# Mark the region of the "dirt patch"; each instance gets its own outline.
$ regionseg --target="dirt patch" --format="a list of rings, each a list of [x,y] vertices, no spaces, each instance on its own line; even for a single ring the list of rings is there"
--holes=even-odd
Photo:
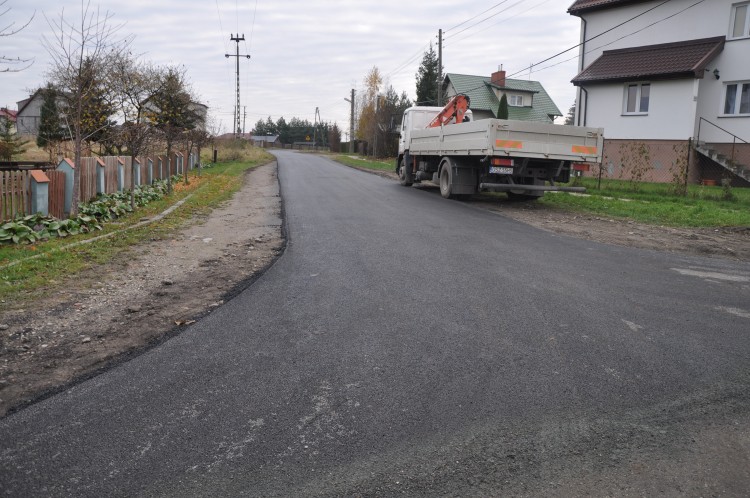
[[[483,196],[476,196],[471,202],[478,206],[491,210],[541,229],[557,233],[615,245],[726,258],[746,261],[750,261],[750,227],[696,228],[678,228],[645,224],[627,220],[606,218],[557,210],[544,205],[532,202],[513,202],[505,200],[490,200]]]
[[[168,239],[156,240],[133,249],[105,267],[73,276],[59,285],[59,292],[27,309],[0,311],[0,416],[73,382],[91,375],[174,334],[222,304],[224,300],[240,291],[273,262],[283,248],[281,208],[276,167],[275,163],[247,172],[242,189],[224,206]],[[692,229],[664,227],[558,211],[537,203],[520,203],[477,194],[466,202],[548,231],[610,244],[745,260],[750,260],[750,228]],[[364,170],[391,179],[398,180],[394,172]],[[425,185],[417,188],[434,189],[437,196],[437,188]]]
[[[276,164],[272,163],[246,172],[243,188],[226,204],[168,239],[156,240],[132,249],[107,266],[72,276],[59,286],[60,291],[42,302],[35,302],[33,309],[4,310],[0,317],[0,416],[64,385],[92,374],[127,356],[165,339],[222,304],[225,299],[244,288],[261,272],[273,262],[283,248],[281,209]]]

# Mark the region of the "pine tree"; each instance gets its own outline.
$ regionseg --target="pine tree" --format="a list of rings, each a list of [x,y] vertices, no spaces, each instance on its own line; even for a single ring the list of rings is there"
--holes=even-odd
[[[416,74],[416,105],[421,106],[438,106],[443,104],[438,102],[438,79],[442,80],[442,75],[440,74],[438,57],[431,44],[429,50],[425,52],[422,61]]]
[[[150,117],[153,125],[160,133],[166,144],[168,162],[167,191],[171,194],[172,190],[171,177],[173,170],[171,165],[173,145],[181,138],[183,133],[196,127],[198,117],[192,107],[191,96],[187,87],[184,71],[174,67],[168,67],[161,76],[160,90],[154,94],[151,101],[154,111]]]
[[[573,125],[574,123],[575,118],[576,106],[575,101],[570,108],[564,122],[565,125]]]
[[[498,109],[497,114],[498,119],[506,119],[507,121],[509,115],[509,111],[507,97],[505,94],[503,94],[500,101]]]
[[[50,83],[42,92],[43,101],[40,114],[40,124],[36,142],[38,147],[45,149],[49,152],[50,161],[52,161],[56,145],[64,139],[64,130],[60,118],[60,114],[57,105],[57,92]]]
[[[6,161],[12,161],[13,157],[23,154],[26,150],[24,146],[30,142],[21,140],[17,133],[12,130],[13,125],[9,119],[5,119],[0,121],[0,159]]]

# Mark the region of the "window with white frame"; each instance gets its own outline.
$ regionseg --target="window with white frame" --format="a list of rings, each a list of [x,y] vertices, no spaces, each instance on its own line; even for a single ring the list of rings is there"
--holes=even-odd
[[[648,114],[650,95],[650,83],[630,83],[625,85],[624,105],[623,112],[625,114]]]
[[[727,83],[725,86],[725,93],[723,115],[729,116],[736,115],[750,115],[750,81]]]
[[[521,107],[524,105],[523,99],[524,100],[522,95],[509,95],[508,99],[508,103],[510,106]]]
[[[742,38],[750,36],[750,2],[742,2],[732,6],[732,11],[730,27],[729,38]]]

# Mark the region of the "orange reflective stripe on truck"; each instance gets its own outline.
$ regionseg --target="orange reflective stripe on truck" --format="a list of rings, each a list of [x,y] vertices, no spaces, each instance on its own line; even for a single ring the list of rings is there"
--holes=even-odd
[[[591,155],[596,155],[598,150],[598,148],[594,146],[589,146],[573,145],[572,147],[572,151],[573,153],[577,153]]]
[[[496,148],[517,149],[523,149],[523,142],[514,140],[503,140],[497,139],[495,144]]]

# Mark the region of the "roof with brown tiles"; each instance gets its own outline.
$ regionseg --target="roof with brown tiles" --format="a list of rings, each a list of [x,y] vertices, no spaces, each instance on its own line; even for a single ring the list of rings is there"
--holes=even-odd
[[[576,0],[568,9],[568,14],[576,15],[596,10],[598,10],[618,7],[636,3],[641,3],[650,0]]]
[[[601,56],[575,77],[572,81],[575,85],[628,81],[646,78],[651,79],[703,78],[706,67],[714,57],[724,49],[725,36],[717,37],[605,51]]]

